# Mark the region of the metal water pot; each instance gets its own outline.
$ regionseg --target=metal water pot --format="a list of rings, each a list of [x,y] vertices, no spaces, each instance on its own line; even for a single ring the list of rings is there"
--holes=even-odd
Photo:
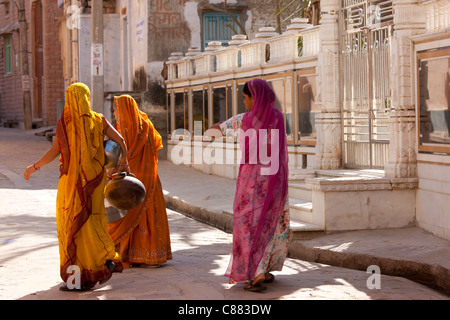
[[[126,210],[132,209],[142,203],[143,200],[145,199],[146,191],[145,187],[141,181],[136,178],[132,173],[128,174],[124,172],[112,174],[112,180],[107,183],[104,190],[105,197],[109,203],[117,209]]]
[[[111,140],[104,140],[105,165],[105,168],[114,168],[118,166],[122,154],[122,150],[119,144]]]

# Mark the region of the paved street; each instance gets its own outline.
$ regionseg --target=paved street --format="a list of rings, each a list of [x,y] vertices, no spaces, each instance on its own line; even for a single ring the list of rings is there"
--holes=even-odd
[[[364,272],[294,259],[288,259],[282,272],[275,273],[276,281],[268,286],[267,292],[259,294],[243,291],[243,284],[230,285],[224,275],[231,249],[232,235],[194,220],[172,210],[168,210],[173,254],[173,259],[160,268],[145,267],[128,269],[120,274],[114,274],[110,281],[88,292],[62,292],[57,289],[60,285],[58,244],[56,235],[55,208],[59,163],[55,161],[34,174],[28,183],[22,177],[26,165],[38,160],[51,144],[44,138],[33,135],[35,131],[25,131],[18,129],[0,128],[0,299],[68,299],[91,300],[133,299],[191,300],[306,299],[408,299],[449,299],[449,297],[427,287],[403,278],[380,275],[380,289],[368,289],[367,282],[371,274]]]

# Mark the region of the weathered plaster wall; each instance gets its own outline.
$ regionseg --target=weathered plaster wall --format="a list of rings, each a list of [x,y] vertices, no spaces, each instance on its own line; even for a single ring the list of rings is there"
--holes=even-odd
[[[131,76],[132,90],[141,93],[141,98],[140,108],[147,113],[157,129],[163,137],[164,141],[167,134],[167,118],[166,93],[164,81],[165,63],[172,52],[187,52],[190,47],[202,47],[202,33],[201,26],[202,12],[211,10],[206,4],[222,5],[222,0],[139,0],[135,1],[121,0],[117,10],[121,12],[125,10],[132,40],[128,55],[132,61]],[[228,5],[241,11],[241,22],[244,26],[249,38],[253,38],[260,28],[269,26],[276,27],[276,18],[274,14],[276,10],[276,3],[272,0],[228,0]],[[163,154],[167,151],[163,150]]]
[[[104,75],[104,92],[120,90],[119,73],[120,69],[117,67],[120,62],[120,56],[116,45],[119,41],[119,22],[117,14],[106,14],[103,21],[104,27],[104,39],[108,39],[104,43],[104,50],[103,54],[104,60],[104,65],[103,69]],[[79,32],[79,70],[78,81],[87,84],[90,88],[91,84],[91,16],[84,14],[80,16],[81,22]]]

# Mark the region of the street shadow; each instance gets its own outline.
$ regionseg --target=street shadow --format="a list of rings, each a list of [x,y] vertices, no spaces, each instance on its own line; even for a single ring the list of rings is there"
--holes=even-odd
[[[2,216],[2,222],[0,225],[0,265],[6,264],[11,259],[15,259],[21,256],[25,256],[31,252],[34,252],[51,247],[55,247],[57,251],[58,244],[56,226],[56,221],[55,217],[34,216],[27,214],[21,214],[17,215]],[[46,238],[43,243],[38,243],[28,240],[33,239],[37,236],[41,238]],[[23,241],[25,244],[21,246]]]
[[[256,293],[243,290],[245,283],[229,284],[228,278],[224,276],[232,247],[232,235],[218,230],[211,226],[205,225],[179,214],[169,212],[168,216],[171,233],[173,258],[159,268],[147,267],[125,269],[121,274],[113,274],[112,279],[102,285],[98,285],[92,290],[84,292],[59,292],[59,284],[45,290],[39,291],[19,298],[25,300],[38,300],[42,299],[55,300],[181,300],[259,300],[284,299],[288,300],[301,299],[347,300],[364,299],[413,299],[404,295],[403,287],[406,280],[387,276],[381,278],[382,290],[375,290],[368,288],[367,281],[370,275],[363,271],[328,266],[323,264],[288,258],[285,263],[283,271],[275,272],[275,282],[265,285],[268,289],[262,293]],[[423,295],[424,299],[432,299],[437,297]]]

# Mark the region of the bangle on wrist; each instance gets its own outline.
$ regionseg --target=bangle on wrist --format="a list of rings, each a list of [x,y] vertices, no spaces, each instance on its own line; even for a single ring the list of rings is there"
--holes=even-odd
[[[36,166],[36,162],[33,162],[33,166],[32,164],[33,168],[37,171],[40,170],[40,166],[38,169]]]

